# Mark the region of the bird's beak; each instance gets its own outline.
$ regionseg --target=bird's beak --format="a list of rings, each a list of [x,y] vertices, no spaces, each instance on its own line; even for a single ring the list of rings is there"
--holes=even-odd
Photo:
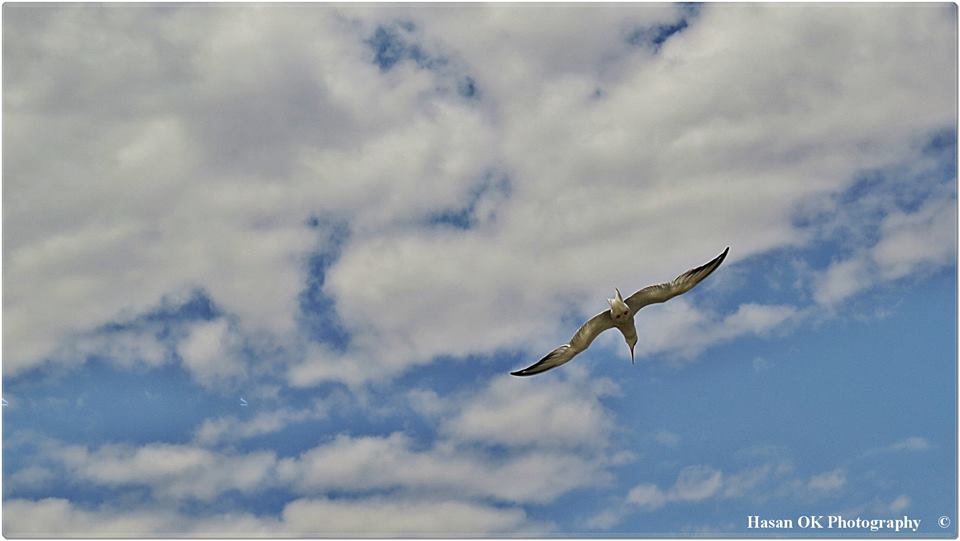
[[[630,348],[631,354],[631,360],[632,364],[635,364],[634,347],[635,346],[631,346]]]

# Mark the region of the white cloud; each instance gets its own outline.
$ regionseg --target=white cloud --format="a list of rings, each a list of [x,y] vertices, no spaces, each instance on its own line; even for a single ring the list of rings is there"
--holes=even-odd
[[[389,377],[443,354],[457,356],[519,350],[535,355],[570,337],[563,315],[591,315],[615,285],[627,290],[670,278],[730,243],[730,265],[771,249],[808,243],[813,237],[792,221],[794,210],[847,188],[858,171],[914,158],[918,141],[955,120],[953,27],[939,6],[703,6],[688,28],[668,40],[659,54],[624,42],[634,29],[678,20],[674,6],[481,6],[452,10],[413,6],[226,6],[145,11],[118,5],[104,18],[87,6],[12,10],[10,39],[20,44],[8,60],[6,128],[17,135],[5,150],[5,375],[30,369],[71,336],[128,313],[142,313],[172,291],[202,287],[243,333],[266,333],[307,357],[288,370],[289,382],[302,386],[332,379],[356,383]],[[352,339],[345,354],[304,346],[296,325],[307,254],[328,244],[327,231],[303,225],[313,213],[346,222],[351,233],[323,288]],[[687,323],[703,321],[697,348],[652,340],[650,348],[690,355],[718,340],[766,330],[788,307],[755,308],[706,319],[690,304]],[[364,42],[377,26],[401,18],[415,24],[408,38],[448,64],[433,72],[406,60],[384,73],[370,61],[374,53]],[[491,170],[509,177],[509,196],[484,200],[474,229],[466,231],[422,225],[436,212],[462,207]],[[900,247],[927,230],[927,222],[891,221],[899,231],[877,252],[894,275],[945,260],[941,251],[899,254]],[[187,356],[201,381],[243,375],[237,367]],[[468,74],[477,82],[480,100],[464,100],[451,89]],[[279,357],[262,359],[261,364],[289,362]],[[85,38],[93,27],[104,41]]]
[[[770,361],[763,357],[758,356],[754,358],[752,362],[752,366],[755,372],[762,372],[769,369],[771,365]]]
[[[678,529],[680,533],[694,537],[724,537],[731,536],[731,532],[735,532],[739,524],[732,522],[728,522],[720,524],[689,524],[682,526]]]
[[[692,465],[684,468],[680,471],[674,485],[666,490],[660,489],[657,485],[650,483],[640,483],[630,490],[627,496],[627,502],[636,505],[645,510],[654,510],[669,502],[697,502],[713,497],[718,494],[724,482],[724,477],[722,472],[706,465]]]
[[[103,506],[88,510],[60,497],[38,500],[14,499],[4,502],[5,517],[3,534],[7,537],[99,537],[103,538],[172,537],[202,537],[267,538],[280,536],[335,537],[454,536],[458,535],[533,534],[546,532],[548,525],[529,520],[522,509],[497,507],[470,502],[421,500],[391,501],[375,498],[354,500],[300,499],[287,502],[279,516],[259,516],[246,513],[184,514],[171,509],[153,507],[126,509]]]
[[[567,379],[549,379],[532,385],[530,381],[506,376],[494,378],[486,388],[468,399],[456,414],[446,419],[440,426],[441,432],[454,440],[484,445],[533,446],[551,448],[604,447],[614,427],[612,415],[604,407],[599,399],[618,390],[615,384],[606,378],[591,382],[583,370],[573,370]]]
[[[899,495],[889,503],[887,507],[888,511],[894,513],[898,513],[902,512],[909,507],[911,502],[910,498],[906,495]]]
[[[655,509],[663,505],[667,500],[667,495],[654,484],[646,483],[641,483],[630,490],[627,497],[628,502],[639,506],[646,509]]]
[[[932,446],[929,440],[920,436],[910,436],[887,445],[881,446],[868,449],[862,453],[861,457],[870,457],[888,453],[911,452],[921,452],[929,450]]]
[[[209,385],[219,381],[241,378],[246,374],[246,367],[237,350],[241,347],[238,336],[229,329],[228,323],[224,318],[208,322],[202,322],[194,325],[185,339],[179,346],[178,350],[185,366],[199,382]]]
[[[647,482],[638,483],[629,491],[619,507],[615,506],[607,512],[598,513],[586,521],[593,527],[607,529],[614,527],[635,511],[651,512],[670,504],[693,504],[700,502],[735,499],[747,500],[754,505],[765,503],[772,498],[790,500],[807,504],[836,496],[847,484],[847,472],[842,467],[810,476],[798,475],[789,459],[784,457],[784,450],[762,446],[738,450],[741,459],[760,459],[758,464],[738,470],[725,472],[707,465],[689,465],[680,469],[673,484],[668,486]],[[903,496],[877,507],[877,512],[888,511],[898,512],[909,505],[909,498]]]
[[[284,508],[283,515],[284,521],[292,531],[338,537],[368,536],[379,537],[414,536],[471,536],[500,533],[519,534],[532,534],[543,528],[530,524],[523,510],[515,508],[500,508],[479,504],[454,501],[443,501],[363,500],[358,502],[346,500],[307,499],[295,501]]]
[[[680,473],[670,493],[670,499],[681,501],[700,501],[711,497],[718,492],[723,482],[723,473],[708,466],[698,465],[685,467]]]
[[[252,536],[301,535],[476,535],[496,532],[529,533],[543,530],[549,526],[528,520],[518,503],[546,503],[571,490],[609,480],[602,460],[540,449],[497,456],[440,442],[426,449],[399,432],[387,437],[339,437],[294,457],[278,459],[270,452],[215,451],[197,446],[154,443],[138,447],[129,445],[105,445],[95,449],[49,441],[43,444],[45,460],[64,471],[71,482],[123,488],[147,487],[153,496],[143,509],[78,509],[66,500],[50,499],[37,502],[14,500],[18,518],[5,523],[5,531],[52,535],[66,533],[110,537],[173,534]],[[249,494],[276,489],[290,490],[308,498],[287,503],[281,517],[259,517],[240,513],[184,518],[163,510],[185,500],[211,501],[229,490]],[[36,467],[16,472],[10,480],[20,487],[49,481],[49,469]],[[335,501],[322,496],[337,493]],[[372,513],[380,519],[369,521]]]
[[[930,444],[925,438],[917,436],[912,436],[891,445],[891,449],[918,450],[925,450],[929,448]]]
[[[313,407],[299,410],[283,408],[275,410],[259,412],[249,419],[243,419],[233,416],[228,416],[205,419],[194,433],[194,440],[201,445],[212,445],[222,442],[233,442],[276,432],[293,423],[324,418],[327,414],[327,407],[321,402],[317,402]]]
[[[803,314],[795,307],[783,305],[764,305],[749,303],[742,304],[733,312],[726,315],[716,314],[693,308],[685,299],[677,299],[661,307],[639,312],[636,319],[639,340],[636,349],[638,354],[648,355],[665,352],[672,352],[684,359],[689,360],[711,345],[744,336],[765,335],[792,319]]]
[[[321,345],[310,345],[302,361],[291,364],[286,375],[288,383],[295,387],[307,387],[325,381],[339,381],[353,387],[363,384],[375,378],[388,377],[397,374],[398,368],[383,367],[371,359],[374,352],[359,354],[344,354],[333,351]]]
[[[881,270],[882,277],[887,280],[899,278],[915,272],[918,267],[935,268],[947,265],[956,260],[957,232],[957,218],[956,199],[930,201],[916,211],[911,213],[900,211],[891,214],[884,219],[881,226],[882,238],[872,249],[872,257]]]
[[[825,271],[821,282],[814,293],[814,299],[821,304],[828,304],[846,298],[871,285],[868,281],[867,272],[868,261],[863,258],[854,258],[845,261],[841,261],[833,264]]]
[[[418,446],[402,432],[387,436],[353,437],[344,435],[293,458],[282,459],[278,467],[279,477],[305,493],[322,487],[350,491],[403,489],[415,493],[468,495],[514,502],[545,502],[574,489],[608,481],[608,466],[630,460],[629,454],[607,452],[614,426],[610,412],[603,405],[600,398],[619,392],[615,384],[604,378],[592,380],[582,367],[573,366],[558,377],[548,378],[535,384],[507,376],[496,376],[479,389],[439,396],[435,391],[415,390],[405,395],[412,407],[436,425],[438,438],[431,447]]]
[[[862,257],[858,257],[834,263],[824,271],[823,276],[814,293],[815,300],[821,304],[829,304],[837,302],[871,286],[868,271],[869,261]]]
[[[713,497],[718,494],[724,483],[724,477],[723,472],[709,466],[701,465],[685,466],[681,469],[673,486],[665,490],[652,483],[641,483],[632,488],[627,495],[627,502],[648,511],[656,509],[669,502],[697,502]]]
[[[727,474],[723,477],[723,485],[722,496],[726,498],[734,498],[744,496],[752,492],[763,483],[772,477],[782,476],[791,470],[788,463],[782,462],[776,463],[768,462],[755,467],[745,469],[735,473]]]
[[[956,261],[957,229],[956,199],[952,198],[929,200],[914,212],[895,211],[885,216],[881,223],[880,238],[874,245],[855,254],[849,258],[833,262],[822,274],[814,292],[814,299],[821,305],[834,305],[861,291],[882,283],[904,277],[914,273],[921,275],[934,271]]]
[[[254,493],[275,487],[308,496],[333,492],[358,496],[383,493],[404,494],[414,498],[491,499],[507,503],[547,503],[570,491],[607,482],[611,479],[609,467],[633,459],[629,453],[614,453],[608,447],[614,425],[600,398],[618,390],[608,379],[591,380],[583,369],[574,369],[562,379],[548,378],[548,384],[531,387],[511,377],[496,377],[480,390],[446,397],[430,396],[437,433],[433,443],[423,443],[400,431],[387,435],[353,436],[344,433],[293,456],[278,457],[273,452],[236,452],[231,443],[279,430],[290,423],[326,416],[329,406],[323,401],[301,410],[281,409],[259,413],[244,421],[232,416],[205,419],[194,432],[194,444],[153,443],[142,445],[114,444],[91,448],[52,441],[43,444],[45,459],[64,468],[68,476],[80,482],[119,487],[146,486],[159,501],[210,500],[227,491]]]
[[[360,491],[402,489],[416,493],[458,495],[492,498],[512,502],[547,502],[572,489],[605,481],[600,464],[571,453],[539,450],[513,454],[505,459],[498,460],[471,450],[442,445],[422,450],[416,449],[413,441],[399,432],[386,437],[359,437],[339,436],[330,443],[319,446],[296,457],[281,459],[277,465],[278,479],[304,493],[312,493],[318,490]]]
[[[846,483],[846,475],[842,468],[833,470],[812,476],[809,480],[807,484],[810,489],[820,492],[834,492],[842,488]]]
[[[78,509],[67,500],[58,498],[49,498],[35,501],[20,499],[12,499],[4,502],[3,536],[8,537],[62,537],[79,536],[102,537],[135,537],[173,530],[178,518],[173,512],[134,512],[130,510],[107,512],[94,512]]]
[[[588,518],[584,521],[584,525],[588,528],[595,529],[609,529],[618,524],[623,518],[625,514],[625,510],[621,506],[613,508],[605,508],[594,515]]]
[[[177,500],[187,498],[210,500],[227,490],[236,490],[249,493],[260,489],[272,480],[277,457],[271,452],[256,452],[247,454],[217,453],[197,446],[178,444],[154,443],[142,446],[120,445],[105,445],[93,450],[80,446],[62,446],[51,451],[52,456],[59,459],[73,478],[107,486],[143,485],[150,487],[156,498]]]
[[[28,466],[9,475],[4,484],[4,491],[21,490],[25,489],[28,490],[35,489],[46,486],[57,479],[56,474],[48,468],[39,466]]]
[[[930,444],[927,439],[919,436],[911,436],[896,442],[884,449],[895,450],[922,451],[930,448]]]
[[[777,246],[805,242],[804,234],[790,223],[791,209],[805,198],[828,194],[849,184],[856,170],[905,157],[892,138],[878,137],[876,115],[904,93],[923,92],[920,86],[878,88],[862,79],[849,78],[848,61],[860,67],[867,80],[884,80],[900,66],[887,55],[903,58],[896,13],[886,12],[863,27],[863,12],[838,10],[825,19],[836,21],[851,17],[849,29],[813,50],[814,59],[796,79],[762,77],[731,63],[741,50],[775,71],[801,56],[809,60],[811,51],[794,48],[810,34],[821,34],[822,14],[791,11],[791,25],[779,25],[783,12],[752,7],[748,10],[705,8],[696,23],[673,39],[660,58],[638,55],[611,69],[607,98],[590,101],[594,81],[580,73],[514,82],[542,99],[510,104],[502,117],[503,149],[516,188],[494,221],[474,231],[424,234],[415,230],[352,242],[330,274],[327,289],[350,313],[343,312],[348,326],[363,335],[355,346],[364,358],[388,344],[388,367],[425,361],[437,354],[460,355],[503,348],[539,349],[550,344],[529,338],[551,335],[563,341],[568,333],[542,318],[574,307],[586,316],[613,284],[647,283],[670,278],[689,266],[692,253],[710,254],[729,241],[738,259]],[[953,105],[947,80],[931,97],[937,105],[909,119],[939,125],[952,119]],[[875,42],[869,66],[849,58],[850,43]],[[459,47],[472,69],[486,69],[487,59],[465,43]],[[934,64],[908,61],[925,76],[938,77]],[[704,99],[702,87],[739,89]],[[461,296],[463,277],[469,276],[471,295]],[[777,30],[742,34],[744,26]],[[643,250],[623,250],[622,238]],[[464,35],[499,35],[475,30]],[[444,321],[444,326],[422,324],[427,321]],[[627,130],[624,126],[645,126],[644,130]],[[391,299],[389,309],[376,300]]]
[[[576,471],[586,468],[600,468],[609,463],[630,460],[629,453],[607,457],[608,445],[615,429],[613,415],[603,404],[602,398],[620,393],[619,387],[608,378],[592,378],[582,366],[573,365],[535,384],[505,375],[492,377],[478,388],[440,396],[434,390],[418,389],[407,392],[405,398],[411,408],[429,420],[437,429],[441,448],[485,449],[499,447],[534,455],[538,449],[544,451],[548,464],[555,452],[569,453],[583,462]]]
[[[671,278],[731,244],[731,256],[719,272],[684,298],[640,312],[640,352],[689,360],[716,343],[777,331],[806,313],[796,306],[767,303],[742,287],[730,310],[718,310],[712,299],[729,300],[728,271],[753,264],[750,256],[824,240],[794,220],[797,209],[818,208],[851,185],[859,171],[914,160],[929,133],[955,124],[955,24],[933,5],[809,6],[709,4],[657,53],[624,43],[635,29],[678,20],[680,11],[670,5],[465,6],[452,10],[410,5],[184,6],[168,9],[15,6],[5,12],[11,49],[6,58],[4,167],[4,376],[20,374],[45,360],[75,365],[92,354],[155,367],[178,354],[196,380],[208,387],[268,373],[300,388],[334,380],[356,388],[436,361],[437,355],[486,359],[508,350],[536,357],[560,343],[618,287],[626,291]],[[275,518],[238,513],[190,519],[168,510],[82,509],[64,500],[8,501],[6,532],[164,535],[177,523],[189,534],[308,535],[333,524],[341,535],[388,534],[501,533],[535,529],[517,504],[541,504],[612,478],[608,466],[631,457],[609,449],[615,426],[601,401],[616,385],[593,380],[573,364],[534,385],[504,377],[450,398],[424,389],[405,398],[437,428],[437,441],[423,445],[407,435],[342,435],[291,457],[233,451],[229,444],[323,415],[321,408],[206,419],[188,444],[61,446],[59,460],[74,480],[113,487],[146,487],[164,505],[269,487],[291,488],[302,496]],[[912,212],[890,212],[875,246],[853,246],[850,268],[828,268],[814,300],[829,304],[876,285],[950,263],[956,222],[952,196],[940,194]],[[782,473],[775,465],[731,472],[690,465],[671,485],[637,484],[627,498],[641,508],[753,494]],[[297,326],[309,254],[334,247],[329,226],[306,227],[311,215],[349,230],[322,288],[350,339],[344,349],[317,342]],[[203,289],[221,314],[217,320],[186,325],[167,344],[149,330],[96,334],[103,323],[135,318],[175,295]],[[373,64],[368,39],[377,24],[414,23],[406,38],[446,64],[434,71],[403,60],[386,73]],[[490,177],[508,179],[504,187],[477,195],[470,231],[427,223],[436,213],[463,208]],[[11,477],[25,486],[49,481],[49,470],[36,466]],[[477,83],[479,100],[463,100],[454,89],[467,74]],[[830,491],[829,473],[796,480],[808,490]],[[254,364],[245,352],[258,340],[272,346]],[[614,524],[617,513],[597,518],[597,524]],[[329,491],[348,493],[348,498],[325,499]]]
[[[156,330],[148,326],[143,328],[131,328],[118,331],[93,333],[78,336],[65,344],[54,353],[53,358],[63,363],[95,356],[110,360],[118,365],[127,367],[137,365],[158,366],[166,362],[171,356],[172,347],[157,338]]]
[[[677,434],[669,431],[661,430],[654,435],[654,440],[662,445],[669,447],[676,447],[680,443],[681,437]]]
[[[307,198],[253,167],[224,170],[238,160],[260,161],[260,170],[287,159],[275,150],[296,151],[293,119],[313,123],[306,105],[311,90],[298,70],[269,58],[294,58],[287,45],[303,49],[305,66],[319,66],[322,58],[340,59],[333,19],[318,20],[295,39],[298,16],[242,9],[146,11],[117,6],[106,19],[82,8],[19,11],[14,39],[27,50],[70,50],[69,58],[40,54],[41,62],[11,58],[11,67],[24,77],[8,87],[11,103],[7,124],[25,144],[11,146],[6,186],[13,194],[5,206],[11,236],[5,245],[7,289],[5,365],[8,374],[29,367],[67,335],[110,320],[123,311],[143,311],[166,293],[185,287],[204,287],[220,307],[239,317],[245,327],[283,334],[292,332],[303,278],[301,257],[322,239],[302,225],[309,212]],[[110,45],[107,49],[82,37],[77,28],[96,28]],[[57,167],[31,150],[42,141],[43,148],[59,156]],[[275,89],[299,89],[305,93],[298,103]],[[249,32],[250,15],[260,20],[259,30]],[[282,125],[283,138],[262,131]],[[70,87],[70,98],[65,102],[55,92]],[[195,59],[199,72],[182,63],[185,58]],[[272,69],[274,77],[251,67],[255,64]],[[259,78],[242,80],[242,74],[257,71]],[[317,30],[316,24],[330,24],[331,33]],[[82,62],[87,58],[111,59],[100,63]],[[265,40],[273,42],[270,48],[257,46]],[[208,16],[224,23],[211,26]]]
[[[406,397],[412,409],[420,415],[430,419],[436,419],[443,415],[448,409],[449,405],[434,391],[430,389],[414,389],[406,393]]]
[[[560,80],[568,84],[595,79],[603,81],[616,77],[623,68],[622,61],[630,54],[625,50],[624,43],[630,32],[638,28],[677,21],[679,12],[668,5],[642,4],[623,6],[587,6],[573,4],[542,11],[532,6],[495,5],[469,8],[463,11],[391,9],[378,13],[382,21],[395,17],[412,18],[420,23],[421,33],[428,42],[462,62],[475,75],[485,96],[500,97],[515,94],[515,99],[498,101],[496,106],[506,121],[538,101],[537,97],[545,93]],[[576,47],[569,47],[569,35],[581,35]]]
[[[644,482],[637,484],[628,492],[625,501],[628,505],[612,516],[598,517],[608,527],[613,526],[629,513],[629,505],[644,511],[652,511],[670,503],[693,503],[711,500],[748,498],[755,502],[762,502],[771,497],[790,497],[817,498],[834,493],[843,487],[846,481],[845,473],[840,469],[827,472],[807,478],[795,476],[791,462],[784,459],[768,457],[759,464],[732,472],[725,472],[707,465],[689,465],[680,469],[673,484],[666,488],[653,483]]]

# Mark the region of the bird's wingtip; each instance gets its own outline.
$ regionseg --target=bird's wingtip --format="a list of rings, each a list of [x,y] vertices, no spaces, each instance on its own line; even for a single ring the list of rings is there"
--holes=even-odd
[[[511,375],[521,377],[529,375],[530,374],[524,373],[524,370],[517,370],[519,371],[510,372]]]

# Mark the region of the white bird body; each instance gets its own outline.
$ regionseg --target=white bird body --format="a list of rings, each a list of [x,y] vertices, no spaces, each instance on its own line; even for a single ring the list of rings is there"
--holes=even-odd
[[[630,348],[632,358],[638,338],[633,317],[643,307],[651,304],[664,302],[691,289],[715,270],[723,261],[729,250],[728,246],[721,254],[706,264],[683,273],[672,281],[645,287],[624,300],[617,288],[615,299],[608,299],[610,308],[589,319],[574,335],[569,342],[556,348],[530,367],[511,373],[516,376],[527,376],[537,374],[564,364],[589,347],[598,335],[611,328],[618,328]]]

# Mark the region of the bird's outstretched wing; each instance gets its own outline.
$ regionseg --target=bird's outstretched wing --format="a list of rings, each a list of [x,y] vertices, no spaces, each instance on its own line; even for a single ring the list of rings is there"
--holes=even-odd
[[[625,300],[631,311],[631,316],[646,305],[664,302],[691,289],[718,268],[725,258],[729,250],[728,246],[720,255],[702,266],[692,269],[680,275],[672,281],[646,287],[636,292]]]
[[[588,347],[597,336],[604,331],[613,328],[614,324],[609,309],[589,319],[575,334],[568,344],[561,345],[552,351],[532,366],[510,373],[516,376],[527,376],[537,374],[559,366],[569,361]]]

